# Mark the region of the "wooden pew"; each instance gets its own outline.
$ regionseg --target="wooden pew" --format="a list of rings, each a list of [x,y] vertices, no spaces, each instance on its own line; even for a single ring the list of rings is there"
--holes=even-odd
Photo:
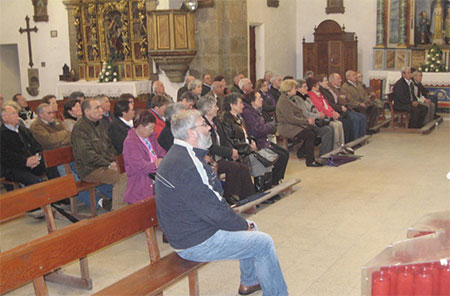
[[[93,218],[81,221],[20,246],[0,254],[0,293],[5,293],[33,280],[36,295],[48,295],[47,287],[43,279],[43,275],[73,261],[86,256],[103,248],[143,231],[145,232],[147,244],[149,250],[150,264],[127,277],[96,293],[95,295],[156,295],[161,293],[163,289],[184,277],[189,276],[189,283],[190,295],[199,295],[197,269],[206,263],[193,262],[182,259],[174,252],[161,259],[156,239],[155,229],[157,225],[156,206],[155,200],[152,198]]]
[[[74,161],[73,151],[71,146],[66,146],[51,150],[45,150],[43,153],[45,161],[47,167],[55,167],[61,165],[65,165],[65,170],[67,175],[73,175],[72,171],[70,167],[70,163]],[[96,209],[97,204],[95,190],[96,192],[96,187],[102,185],[102,183],[79,181],[76,182],[77,189],[77,193],[83,191],[88,191],[90,196],[91,210],[91,217],[97,216]],[[72,215],[78,218],[82,219],[88,217],[78,214],[77,202],[75,197],[70,198],[71,203],[71,207]]]
[[[77,188],[72,174],[65,176],[32,185],[0,195],[0,221],[4,221],[10,218],[37,208],[43,208],[46,218],[48,232],[51,233],[57,230],[56,225],[51,207],[52,203],[62,200],[77,193]],[[92,289],[92,281],[89,275],[87,258],[80,258],[81,278],[66,275],[59,271],[46,275],[46,280],[68,285],[79,288],[88,289]],[[0,270],[6,268],[0,263]]]

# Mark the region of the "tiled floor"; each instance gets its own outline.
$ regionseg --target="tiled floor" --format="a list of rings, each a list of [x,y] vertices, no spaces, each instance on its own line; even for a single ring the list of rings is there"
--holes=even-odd
[[[450,170],[450,121],[447,120],[429,135],[383,133],[374,135],[368,144],[357,150],[362,159],[340,167],[306,168],[304,161],[296,160],[292,153],[286,177],[301,178],[302,182],[295,188],[295,192],[272,205],[259,210],[251,219],[257,223],[260,230],[268,233],[273,237],[290,295],[361,295],[361,267],[390,243],[405,238],[408,227],[426,213],[450,208],[450,181],[445,177]],[[48,283],[50,295],[89,295],[145,265],[148,261],[145,239],[142,234],[89,256],[90,272],[95,288],[91,291],[78,290]],[[201,295],[236,295],[239,282],[239,262],[217,262],[206,265],[199,272]],[[1,248],[5,250],[45,234],[46,225],[26,217],[0,225]],[[187,295],[187,279],[165,290],[164,295]],[[31,283],[7,295],[33,295],[33,288]],[[74,263],[63,268],[66,272],[76,275],[79,271],[78,264]],[[164,255],[171,251],[167,244],[159,244]],[[63,227],[69,223],[58,219],[58,227]],[[253,295],[263,295],[259,292]]]

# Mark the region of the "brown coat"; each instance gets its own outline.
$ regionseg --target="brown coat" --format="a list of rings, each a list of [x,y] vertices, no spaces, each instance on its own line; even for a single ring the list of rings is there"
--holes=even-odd
[[[58,119],[54,118],[54,126],[44,122],[38,117],[31,123],[30,129],[34,137],[42,146],[46,150],[55,149],[66,145],[70,145],[71,137],[71,133],[62,122]]]
[[[276,114],[278,123],[277,128],[279,135],[289,139],[293,138],[302,131],[309,126],[308,120],[304,115],[302,111],[298,105],[286,94],[282,93],[279,98],[276,107]]]
[[[368,103],[371,101],[370,100],[367,94],[363,88],[359,85],[354,85],[348,82],[346,82],[342,87],[342,91],[346,96],[351,107],[357,107],[362,103]]]

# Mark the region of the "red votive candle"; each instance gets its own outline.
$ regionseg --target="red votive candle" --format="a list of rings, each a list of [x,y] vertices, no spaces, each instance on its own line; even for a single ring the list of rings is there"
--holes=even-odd
[[[390,294],[390,280],[388,275],[382,270],[380,271],[376,271],[372,273],[372,296],[389,296]]]
[[[431,296],[432,294],[432,281],[431,266],[427,267],[428,266],[424,266],[416,273],[415,277],[414,286],[414,295],[419,296]]]
[[[407,265],[408,266],[402,266],[400,269],[397,279],[397,291],[396,295],[401,296],[408,296],[413,295],[414,289],[414,275],[412,267]]]
[[[439,295],[444,296],[449,296],[450,294],[450,266],[448,263],[447,266],[443,266],[443,267],[440,272],[440,288]]]

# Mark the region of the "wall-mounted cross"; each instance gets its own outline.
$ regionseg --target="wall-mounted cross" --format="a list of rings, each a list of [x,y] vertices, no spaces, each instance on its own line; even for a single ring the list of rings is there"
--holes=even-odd
[[[21,34],[25,32],[27,33],[28,44],[29,54],[29,66],[32,68],[33,65],[32,56],[31,39],[30,32],[37,32],[38,30],[38,29],[35,25],[34,28],[30,28],[29,23],[30,19],[27,14],[25,19],[26,21],[26,29],[20,28],[19,31]]]

